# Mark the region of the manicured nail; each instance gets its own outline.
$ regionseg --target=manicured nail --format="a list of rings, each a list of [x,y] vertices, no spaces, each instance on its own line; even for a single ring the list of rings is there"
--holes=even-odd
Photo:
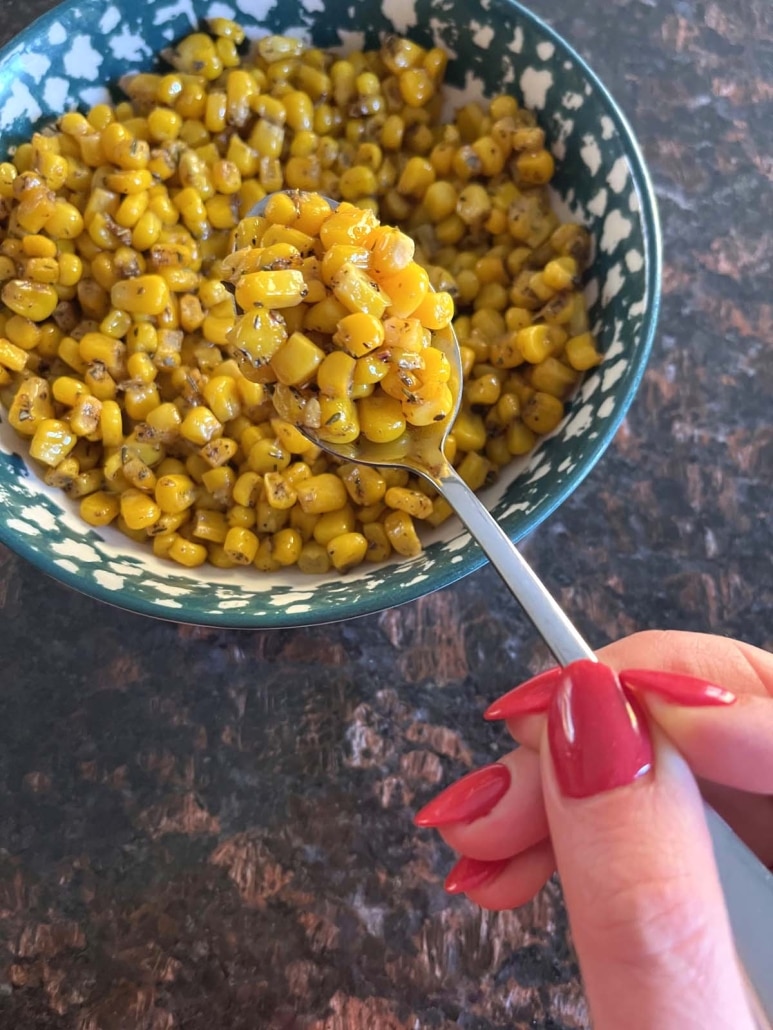
[[[689,707],[708,706],[725,706],[733,704],[737,699],[736,695],[708,681],[698,678],[669,672],[640,669],[623,670],[618,674],[621,682],[625,687],[653,693],[675,704]]]
[[[445,790],[420,810],[414,818],[415,825],[422,827],[440,827],[462,823],[470,823],[488,814],[505,794],[510,786],[511,778],[508,768],[500,763],[496,763],[484,767],[469,774]]]
[[[467,893],[472,890],[485,885],[495,880],[508,864],[510,860],[504,859],[493,861],[485,861],[462,856],[455,864],[446,878],[444,885],[446,891],[451,894]]]
[[[492,703],[484,713],[484,718],[491,721],[508,719],[533,714],[543,713],[548,710],[555,690],[562,677],[564,670],[558,666],[534,677],[510,691]]]
[[[601,663],[582,660],[570,664],[556,691],[548,716],[548,739],[559,786],[565,796],[575,798],[587,797],[629,784],[646,773],[652,766],[653,754],[648,727],[636,700],[626,696],[614,671]]]

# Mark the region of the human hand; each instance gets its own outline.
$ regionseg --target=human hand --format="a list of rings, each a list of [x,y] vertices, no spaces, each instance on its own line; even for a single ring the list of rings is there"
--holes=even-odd
[[[751,1025],[695,776],[719,811],[769,865],[773,857],[773,768],[773,655],[732,640],[696,634],[656,632],[635,635],[598,652],[602,663],[616,670],[645,669],[698,678],[731,690],[737,699],[684,680],[676,704],[648,689],[629,689],[623,694],[618,683],[597,666],[579,670],[574,683],[554,677],[515,690],[489,708],[490,718],[506,718],[509,731],[525,746],[447,789],[417,815],[417,825],[437,827],[448,844],[463,855],[446,880],[449,891],[466,893],[480,906],[497,909],[514,907],[531,898],[558,866],[589,1002],[597,1030],[745,1029]]]

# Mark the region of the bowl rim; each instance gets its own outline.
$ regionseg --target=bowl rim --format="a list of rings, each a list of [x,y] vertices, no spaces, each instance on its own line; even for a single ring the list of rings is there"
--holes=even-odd
[[[663,253],[662,232],[655,189],[640,146],[628,118],[603,81],[574,46],[553,27],[516,0],[502,1],[572,61],[602,98],[625,150],[632,182],[638,198],[645,262],[647,303],[639,332],[641,340],[637,365],[623,393],[618,396],[615,414],[607,418],[584,458],[567,476],[552,498],[525,517],[516,532],[507,532],[515,546],[554,513],[591,473],[611,443],[637,395],[651,355],[661,313]],[[309,627],[372,615],[394,608],[456,583],[489,562],[473,537],[460,553],[462,560],[444,567],[434,565],[431,587],[421,583],[390,592],[388,602],[377,600],[378,592],[361,594],[353,601],[337,602],[328,615],[323,611],[296,613],[278,607],[256,621],[248,608],[208,612],[205,617],[180,609],[164,613],[150,600],[109,590],[93,579],[85,589],[80,574],[58,567],[0,519],[0,543],[42,572],[78,592],[118,609],[164,621],[230,629],[254,630]],[[61,11],[71,6],[72,0],[63,0],[28,24],[0,48],[0,67],[30,35],[41,33],[61,16]]]

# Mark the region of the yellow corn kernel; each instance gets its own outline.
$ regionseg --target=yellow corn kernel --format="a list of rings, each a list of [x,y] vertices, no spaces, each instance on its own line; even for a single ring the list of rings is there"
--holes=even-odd
[[[365,556],[365,561],[376,563],[386,561],[392,552],[392,547],[384,526],[379,522],[371,522],[363,526],[362,532],[369,544]]]
[[[124,438],[122,413],[119,404],[115,401],[109,398],[102,401],[100,413],[100,425],[99,429],[103,445],[107,447],[116,447],[121,445]]]
[[[347,500],[347,494],[345,486],[337,476],[331,473],[322,473],[311,477],[297,484],[296,491],[298,495],[298,501],[303,511],[307,514],[322,514],[335,511],[345,507]]]
[[[51,466],[56,466],[71,452],[78,439],[67,423],[53,418],[42,419],[35,431],[30,446],[30,456],[41,463]]]
[[[199,540],[222,544],[225,540],[229,529],[225,515],[221,511],[209,510],[198,510],[194,513],[191,525],[191,535]]]
[[[269,472],[277,472],[287,468],[291,460],[291,455],[275,437],[265,437],[252,444],[247,455],[247,466],[253,471],[263,475]]]
[[[162,512],[176,514],[189,508],[195,503],[198,491],[195,483],[189,476],[180,474],[163,475],[158,478],[154,492],[156,502]]]
[[[493,406],[499,399],[502,388],[501,376],[496,372],[488,372],[468,381],[464,388],[464,396],[468,404],[472,406],[478,405]]]
[[[550,355],[553,349],[551,340],[549,327],[545,325],[533,325],[518,331],[515,342],[524,359],[531,364],[538,364]]]
[[[80,472],[66,489],[68,496],[74,499],[81,498],[100,490],[104,483],[104,478],[102,470],[97,468],[93,468],[88,470]]]
[[[51,400],[51,390],[48,382],[43,378],[36,376],[31,376],[20,383],[9,408],[8,420],[12,427],[22,436],[33,436],[40,425],[45,421],[54,417],[54,410]]]
[[[422,546],[417,534],[413,521],[410,515],[402,511],[396,510],[390,512],[384,519],[384,529],[391,546],[397,553],[406,557],[414,557],[421,553]]]
[[[79,398],[88,394],[88,389],[82,381],[66,375],[56,378],[51,385],[52,392],[55,400],[68,407],[72,407]]]
[[[406,419],[399,399],[384,394],[377,394],[363,398],[357,402],[360,428],[363,435],[367,440],[376,443],[387,443],[399,439],[406,430]]]
[[[274,354],[271,360],[271,366],[279,381],[288,386],[299,386],[310,382],[325,356],[325,352],[307,336],[300,332],[293,332]]]
[[[327,543],[327,553],[331,563],[338,572],[346,572],[360,564],[364,560],[368,547],[368,541],[361,533],[349,532],[335,537]]]
[[[336,537],[346,533],[355,531],[356,520],[353,508],[347,504],[342,508],[318,515],[312,530],[313,539],[318,543],[325,546]]]
[[[335,298],[351,313],[366,313],[378,319],[382,317],[391,299],[371,277],[368,273],[351,264],[344,264],[334,277],[331,284]]]
[[[222,437],[221,438],[210,441],[202,447],[199,453],[204,460],[214,468],[224,465],[232,459],[238,450],[238,444],[233,439]]]
[[[12,279],[5,283],[0,294],[4,303],[13,311],[19,315],[35,322],[41,322],[51,316],[59,301],[59,297],[54,287],[49,284],[41,283],[18,279]]]
[[[389,314],[400,318],[406,318],[414,313],[416,309],[430,290],[429,276],[425,269],[413,262],[404,269],[390,276],[385,276],[380,279],[381,286],[389,298]]]
[[[385,492],[384,500],[388,508],[405,512],[414,518],[427,519],[433,512],[433,502],[427,495],[419,491],[400,487],[392,487]]]
[[[280,472],[267,472],[263,477],[266,499],[271,507],[282,510],[291,508],[297,502],[297,492]]]
[[[231,504],[234,486],[237,478],[235,471],[228,465],[223,465],[214,468],[208,467],[202,458],[203,468],[200,478],[203,485],[217,505],[227,506]],[[191,474],[192,478],[196,478],[190,463],[186,468]],[[198,503],[202,503],[204,498],[200,498]]]
[[[291,454],[301,455],[306,453],[314,446],[306,436],[294,425],[281,418],[271,419],[271,427],[281,445]]]
[[[576,383],[579,377],[575,370],[563,362],[553,357],[549,357],[531,370],[529,378],[530,385],[536,390],[561,398],[565,397]]]
[[[467,453],[457,467],[456,472],[472,490],[478,490],[485,484],[492,469],[491,463],[481,454],[477,452]]]
[[[535,433],[539,435],[544,435],[554,430],[564,417],[564,404],[560,399],[548,393],[537,391],[528,401],[524,407],[521,417],[525,425]]]
[[[535,433],[518,418],[508,428],[506,434],[506,441],[509,453],[514,456],[519,456],[529,453],[535,445],[536,441]]]
[[[591,333],[587,332],[571,338],[566,342],[565,349],[566,359],[573,368],[579,371],[585,371],[601,363],[602,357],[597,350],[595,342]]]
[[[281,566],[288,566],[297,564],[304,546],[303,536],[295,529],[288,526],[277,531],[272,537],[272,558]]]
[[[486,440],[486,428],[483,419],[463,407],[459,412],[453,426],[453,433],[457,448],[461,451],[468,452],[478,451],[484,448]]]
[[[169,290],[166,281],[159,275],[150,274],[116,282],[112,287],[110,293],[110,299],[113,306],[133,314],[160,315],[170,303]]]
[[[80,516],[87,524],[97,527],[106,526],[116,519],[120,512],[120,502],[118,496],[98,490],[83,497],[79,507]]]
[[[7,339],[0,338],[0,365],[9,370],[15,372],[19,372],[26,366],[29,356],[27,352]]]
[[[355,359],[343,351],[333,351],[324,357],[317,370],[316,382],[321,394],[332,397],[347,397],[351,395],[354,375],[356,366]]]
[[[168,550],[161,545],[166,557],[188,568],[200,566],[206,562],[208,554],[206,547],[176,534],[172,533],[165,536],[172,538]],[[157,536],[154,540],[154,552],[156,542],[165,539]]]
[[[203,406],[195,406],[187,412],[180,426],[180,433],[183,438],[201,447],[214,438],[221,435],[223,430],[222,424],[216,417],[211,410]]]
[[[258,551],[259,541],[257,535],[247,528],[236,526],[232,526],[227,533],[223,545],[225,553],[236,565],[248,565],[252,563]]]
[[[412,313],[414,318],[418,319],[425,328],[436,331],[446,328],[452,322],[454,315],[454,301],[450,294],[444,291],[431,291],[426,294]]]
[[[99,438],[101,425],[101,414],[102,402],[97,398],[91,396],[86,392],[75,400],[67,417],[70,427],[78,437],[87,437],[91,439]]]
[[[161,514],[161,510],[154,500],[141,490],[131,488],[122,492],[120,498],[120,513],[129,529],[136,530],[145,529],[157,521]]]
[[[378,348],[384,343],[385,333],[383,322],[377,317],[364,311],[356,311],[340,319],[332,341],[354,358],[359,358]]]
[[[550,152],[544,149],[534,153],[521,153],[517,156],[515,164],[516,181],[519,185],[532,186],[547,184],[553,177],[555,170],[555,162]]]
[[[306,575],[322,575],[328,572],[330,568],[330,560],[325,547],[312,539],[304,542],[296,561],[299,570]]]

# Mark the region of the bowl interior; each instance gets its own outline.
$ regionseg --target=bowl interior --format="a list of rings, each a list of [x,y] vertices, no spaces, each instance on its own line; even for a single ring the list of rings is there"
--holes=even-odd
[[[447,75],[449,106],[507,90],[535,111],[548,135],[558,164],[554,200],[561,210],[590,228],[597,252],[587,290],[592,322],[605,361],[583,380],[560,427],[525,460],[510,467],[483,498],[515,542],[544,520],[585,477],[610,442],[637,389],[652,342],[659,307],[660,245],[654,198],[642,160],[627,123],[607,91],[570,47],[530,13],[508,0],[387,2],[338,0],[267,0],[137,4],[130,0],[63,3],[27,29],[0,53],[0,127],[3,152],[64,110],[87,107],[106,98],[106,85],[129,71],[151,68],[158,52],[209,16],[234,17],[252,37],[274,32],[295,35],[344,51],[376,46],[386,33],[407,34],[420,43],[441,45],[452,55]],[[197,624],[261,628],[307,624],[361,615],[405,602],[463,577],[485,561],[480,551],[455,519],[427,538],[426,552],[414,560],[357,569],[343,577],[312,578],[291,570],[279,575],[206,568],[188,571],[163,562],[113,529],[95,530],[80,522],[72,502],[48,486],[26,465],[24,445],[5,422],[0,427],[0,540],[44,571],[81,591],[137,612]]]

